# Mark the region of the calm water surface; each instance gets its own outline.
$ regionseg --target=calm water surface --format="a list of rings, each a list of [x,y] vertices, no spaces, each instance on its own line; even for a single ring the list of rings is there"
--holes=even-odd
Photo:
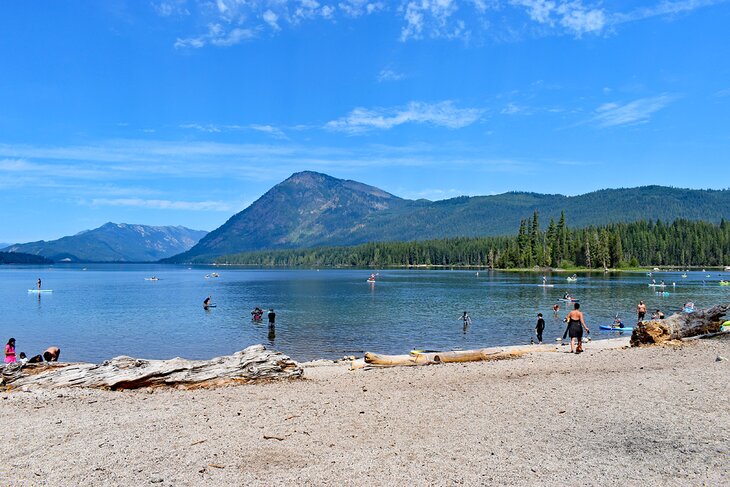
[[[617,312],[629,324],[635,317],[635,305],[642,298],[650,309],[676,310],[689,300],[701,307],[730,301],[730,288],[717,285],[720,278],[730,279],[730,272],[689,272],[684,279],[679,272],[656,272],[652,278],[665,281],[670,295],[658,296],[646,285],[652,279],[644,273],[581,274],[577,283],[567,283],[564,274],[548,276],[554,288],[540,287],[541,275],[467,270],[381,270],[376,284],[366,283],[369,270],[270,270],[150,265],[98,265],[0,266],[0,342],[15,336],[18,350],[33,356],[52,344],[61,347],[63,361],[102,361],[117,355],[151,358],[183,357],[201,359],[234,352],[256,343],[268,344],[296,359],[335,358],[368,350],[383,353],[406,353],[413,348],[442,350],[529,343],[538,311],[546,316],[546,342],[562,335],[566,304],[561,302],[560,319],[553,316],[552,307],[566,290],[579,298],[594,339],[618,336],[616,332],[599,332],[598,325],[611,323]],[[268,338],[268,325],[251,323],[249,311],[255,306],[277,310],[276,338]],[[52,293],[40,295],[28,293],[39,277]],[[467,309],[474,323],[465,334],[458,318]],[[217,307],[205,312],[201,302],[209,294]],[[212,272],[219,272],[219,278],[204,278]],[[144,280],[155,275],[160,281]]]

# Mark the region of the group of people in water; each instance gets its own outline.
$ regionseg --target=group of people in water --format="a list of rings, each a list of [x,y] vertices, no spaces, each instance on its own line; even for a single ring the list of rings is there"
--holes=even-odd
[[[4,363],[20,363],[24,365],[28,363],[55,362],[58,361],[60,354],[60,348],[53,346],[49,347],[41,354],[28,358],[23,351],[16,355],[16,342],[15,338],[10,338],[7,343],[4,350]]]

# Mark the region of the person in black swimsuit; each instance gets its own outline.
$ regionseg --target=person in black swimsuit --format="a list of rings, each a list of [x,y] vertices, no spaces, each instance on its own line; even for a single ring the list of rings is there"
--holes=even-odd
[[[579,302],[574,304],[574,309],[567,315],[566,320],[568,323],[564,337],[566,333],[571,339],[571,353],[582,353],[582,342],[583,330],[585,329],[586,334],[589,334],[589,330],[585,323],[583,313],[579,310],[580,306]]]
[[[537,316],[538,318],[536,326],[536,333],[539,345],[540,344],[542,344],[542,337],[545,326],[545,321],[544,321],[542,313],[539,313]]]

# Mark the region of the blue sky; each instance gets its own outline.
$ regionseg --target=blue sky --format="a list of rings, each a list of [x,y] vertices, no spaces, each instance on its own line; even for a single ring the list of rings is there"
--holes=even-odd
[[[583,0],[294,0],[1,1],[0,5],[0,243],[58,238],[111,221],[212,230],[295,171],[313,170],[374,185],[402,197],[434,199],[515,191],[578,194],[602,188],[657,184],[697,188],[727,188],[730,147],[730,0],[689,0],[595,1]]]

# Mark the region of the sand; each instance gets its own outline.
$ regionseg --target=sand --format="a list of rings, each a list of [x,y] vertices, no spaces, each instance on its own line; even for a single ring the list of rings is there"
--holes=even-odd
[[[593,341],[583,354],[537,353],[511,361],[349,371],[345,364],[306,367],[305,380],[252,384],[208,390],[145,390],[118,392],[75,389],[0,394],[0,427],[2,431],[0,483],[6,485],[586,485],[730,485],[730,360],[717,360],[718,356],[730,358],[730,339],[723,337],[710,340],[695,340],[676,347],[613,349]]]

